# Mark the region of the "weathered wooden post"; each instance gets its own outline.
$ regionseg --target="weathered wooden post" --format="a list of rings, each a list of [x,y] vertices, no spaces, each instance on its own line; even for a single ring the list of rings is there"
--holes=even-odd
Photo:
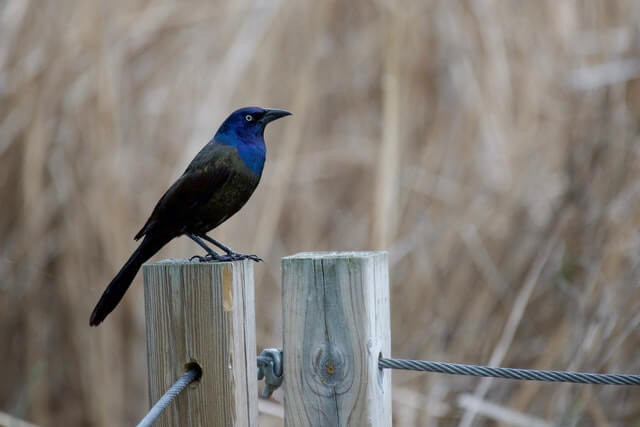
[[[386,252],[314,252],[298,254],[284,258],[282,263],[283,289],[283,345],[285,426],[391,426],[391,383],[390,372],[377,369],[379,355],[390,357],[390,343],[388,265]]]
[[[182,260],[176,260],[144,265],[145,301],[150,400],[152,405],[185,372],[187,364],[196,363],[203,369],[201,379],[178,396],[159,418],[157,426],[255,426],[257,422],[257,384],[253,266],[251,260],[228,263],[192,263]]]

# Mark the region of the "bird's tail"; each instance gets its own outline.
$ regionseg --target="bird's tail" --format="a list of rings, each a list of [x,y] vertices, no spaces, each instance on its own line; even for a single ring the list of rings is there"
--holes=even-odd
[[[93,311],[90,318],[90,326],[98,326],[105,318],[117,305],[124,295],[143,263],[156,253],[171,239],[163,236],[151,236],[147,235],[125,264],[109,284],[103,293],[99,301]]]

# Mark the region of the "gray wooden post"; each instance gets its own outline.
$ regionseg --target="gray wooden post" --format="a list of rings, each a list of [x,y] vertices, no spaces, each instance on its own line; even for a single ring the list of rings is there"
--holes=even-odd
[[[377,362],[380,355],[390,357],[390,342],[388,264],[386,252],[337,252],[299,253],[282,260],[283,286],[282,290],[283,324],[284,398],[285,426],[391,426],[391,384],[390,371],[379,370]]]
[[[184,372],[189,363],[198,363],[203,371],[201,379],[180,394],[162,414],[156,426],[255,426],[257,422],[257,384],[253,266],[251,261],[241,261],[230,263],[195,263],[179,260],[144,265],[145,310],[147,334],[148,374],[151,406]]]

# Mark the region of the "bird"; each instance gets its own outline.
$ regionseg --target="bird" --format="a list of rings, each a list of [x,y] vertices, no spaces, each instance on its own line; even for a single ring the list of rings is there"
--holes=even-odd
[[[242,208],[257,187],[263,171],[266,155],[264,131],[268,123],[292,114],[285,110],[251,106],[241,108],[231,113],[223,122],[213,137],[197,154],[183,173],[158,201],[147,221],[134,237],[136,241],[141,240],[140,244],[106,288],[90,316],[90,326],[97,326],[112,312],[121,300],[143,263],[174,238],[185,235],[206,250],[206,256],[194,256],[200,261],[231,261],[247,259],[261,261],[258,256],[238,253],[206,234],[219,226]],[[216,253],[205,241],[219,247],[225,254]]]

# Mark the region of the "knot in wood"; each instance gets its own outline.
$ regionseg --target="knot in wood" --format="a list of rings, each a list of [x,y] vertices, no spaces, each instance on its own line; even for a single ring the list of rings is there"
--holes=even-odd
[[[324,344],[316,349],[313,361],[313,370],[316,375],[318,380],[325,386],[334,386],[343,382],[348,374],[348,364],[341,350],[329,344]]]

